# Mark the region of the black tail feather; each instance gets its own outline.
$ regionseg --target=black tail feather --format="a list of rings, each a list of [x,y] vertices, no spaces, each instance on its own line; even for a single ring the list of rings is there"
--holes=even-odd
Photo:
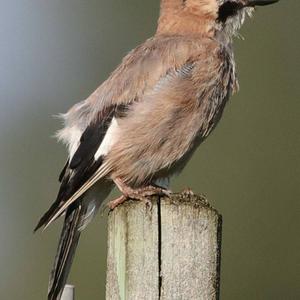
[[[48,300],[56,300],[60,299],[61,295],[67,279],[74,256],[77,245],[79,240],[80,234],[80,230],[79,230],[81,222],[82,208],[81,204],[77,204],[75,208],[71,206],[67,210],[65,219],[63,227],[53,268],[50,276],[48,290]]]

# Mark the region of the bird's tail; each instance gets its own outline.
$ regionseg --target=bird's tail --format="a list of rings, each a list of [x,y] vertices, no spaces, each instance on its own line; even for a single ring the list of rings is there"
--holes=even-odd
[[[61,295],[67,279],[69,273],[81,232],[80,228],[82,224],[82,215],[86,212],[82,211],[86,209],[82,204],[78,204],[75,208],[71,206],[67,210],[64,222],[54,263],[50,276],[48,290],[48,300],[56,300],[60,299]]]
[[[69,273],[81,232],[91,221],[113,188],[112,182],[104,181],[103,182],[92,188],[84,195],[80,197],[66,209],[65,218],[58,246],[57,252],[52,270],[50,276],[48,288],[48,300],[56,300],[60,299],[65,284]],[[39,222],[35,230],[35,231],[44,225],[48,226],[49,222],[56,211],[57,203],[54,204],[46,213]]]

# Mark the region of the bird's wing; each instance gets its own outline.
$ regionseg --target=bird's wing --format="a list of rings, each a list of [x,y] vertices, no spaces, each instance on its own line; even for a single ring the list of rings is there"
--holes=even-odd
[[[127,111],[117,122],[118,131],[115,137],[115,141],[103,159],[103,163],[93,174],[63,205],[56,214],[56,217],[100,179],[109,174],[114,177],[119,177],[131,184],[141,184],[152,178],[161,171],[169,168],[184,157],[194,145],[196,137],[205,138],[214,127],[221,115],[229,92],[234,89],[235,81],[234,70],[226,51],[221,49],[215,49],[210,53],[206,53],[206,56],[201,55],[194,60],[188,60],[178,68],[173,68],[157,81],[151,90],[145,92],[142,99],[133,103],[129,106]]]
[[[116,119],[121,118],[130,104],[140,100],[147,86],[149,87],[165,75],[170,65],[169,58],[162,65],[160,58],[167,55],[162,53],[163,46],[171,41],[167,39],[164,44],[161,40],[149,39],[147,42],[133,50],[124,58],[122,63],[100,87],[87,99],[73,106],[67,113],[62,115],[65,125],[65,127],[57,133],[58,138],[67,144],[69,149],[69,158],[62,171],[59,177],[61,184],[56,200],[42,217],[35,229],[36,230],[42,226],[46,227],[64,211],[64,205],[92,176],[99,168],[113,141],[113,137],[117,127]]]
[[[65,125],[63,129],[58,132],[58,138],[67,144],[69,148],[69,158],[60,175],[61,186],[56,200],[40,220],[36,228],[47,226],[60,215],[70,203],[76,200],[78,195],[83,193],[81,188],[86,191],[86,187],[93,182],[95,178],[99,178],[99,172],[105,169],[101,168],[104,158],[111,148],[118,126],[117,120],[123,117],[131,105],[142,100],[146,92],[151,89],[172,69],[180,68],[190,56],[190,52],[198,47],[193,39],[164,37],[166,38],[152,38],[132,51],[125,57],[120,65],[102,85],[87,99],[73,106],[66,114],[62,115]]]
[[[47,227],[57,216],[56,213],[73,194],[88,180],[101,165],[103,160],[103,158],[100,154],[97,160],[94,156],[102,143],[107,132],[108,127],[111,126],[113,116],[117,110],[116,108],[111,108],[110,110],[102,111],[101,118],[94,122],[89,124],[81,136],[78,148],[73,155],[69,158],[60,175],[59,180],[61,183],[59,191],[56,200],[45,214],[43,215],[35,229],[36,230],[43,226]]]

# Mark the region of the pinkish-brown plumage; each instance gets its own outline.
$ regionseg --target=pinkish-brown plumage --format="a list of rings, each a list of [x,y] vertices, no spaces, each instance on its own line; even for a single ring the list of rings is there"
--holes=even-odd
[[[181,164],[185,157],[201,140],[208,135],[221,115],[225,103],[234,86],[235,80],[234,68],[231,64],[231,58],[224,47],[220,46],[217,42],[208,38],[200,41],[192,37],[190,39],[178,37],[159,37],[151,41],[156,44],[163,45],[163,49],[155,50],[160,54],[155,56],[156,60],[166,62],[163,67],[168,66],[155,82],[146,88],[143,95],[143,99],[132,104],[126,118],[122,118],[118,121],[119,129],[119,136],[104,161],[107,174],[113,178],[122,178],[128,185],[139,186],[151,183],[153,179],[170,176]],[[179,46],[181,49],[180,56],[176,57]]]
[[[65,126],[58,134],[58,138],[68,145],[69,158],[60,176],[61,186],[57,199],[40,221],[37,227],[46,226],[66,211],[66,216],[58,252],[50,279],[48,300],[59,298],[69,270],[81,230],[85,227],[95,214],[99,206],[116,184],[124,195],[112,203],[111,207],[120,204],[128,197],[145,200],[145,196],[155,193],[168,193],[166,183],[171,176],[181,171],[195,150],[215,127],[221,117],[225,105],[229,97],[238,88],[232,46],[232,39],[243,22],[246,15],[251,13],[256,4],[265,5],[275,1],[268,0],[162,0],[160,17],[156,34],[128,54],[114,72],[90,97],[71,108],[66,114],[62,115]]]

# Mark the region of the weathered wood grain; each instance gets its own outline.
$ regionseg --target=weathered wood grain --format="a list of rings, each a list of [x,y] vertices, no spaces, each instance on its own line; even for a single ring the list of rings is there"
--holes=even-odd
[[[109,215],[107,272],[106,300],[178,300],[214,300],[219,298],[219,281],[221,238],[221,217],[215,209],[211,208],[203,197],[186,194],[173,194],[170,198],[152,199],[152,210],[143,203],[134,201],[129,201],[118,207]]]

